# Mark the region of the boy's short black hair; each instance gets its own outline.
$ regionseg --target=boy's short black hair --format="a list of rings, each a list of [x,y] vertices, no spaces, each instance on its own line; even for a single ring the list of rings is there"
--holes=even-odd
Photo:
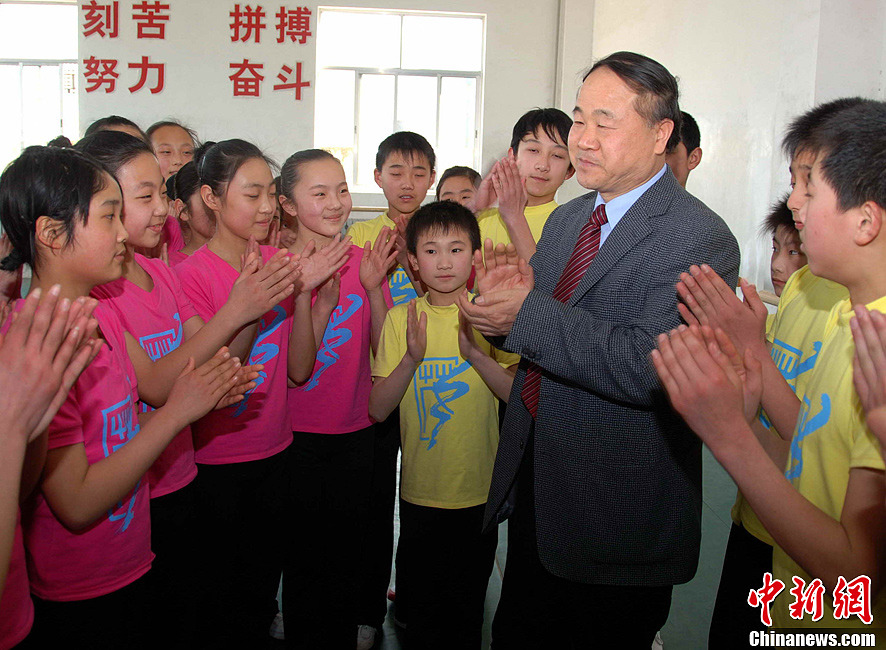
[[[418,239],[422,235],[431,231],[438,230],[443,233],[448,233],[454,230],[462,230],[468,233],[470,237],[472,252],[480,249],[480,231],[476,218],[467,208],[453,201],[437,201],[425,205],[418,209],[408,222],[406,230],[406,246],[409,253],[416,255]]]
[[[482,180],[481,175],[471,167],[463,166],[454,166],[445,170],[437,182],[436,197],[440,201],[440,191],[446,180],[455,177],[462,177],[467,178],[476,190]]]
[[[700,131],[697,123],[693,116],[685,111],[681,111],[682,124],[680,134],[680,140],[686,149],[687,153],[691,153],[695,149],[700,147]]]
[[[399,153],[409,158],[417,154],[425,156],[429,164],[431,173],[435,170],[436,158],[434,150],[428,141],[422,135],[409,131],[401,131],[392,134],[383,140],[379,145],[376,157],[376,169],[381,170],[388,157],[394,153]]]
[[[790,194],[788,193],[770,206],[770,211],[764,220],[761,229],[761,233],[769,236],[774,237],[778,227],[782,226],[796,231],[796,226],[794,222],[792,211],[787,207],[787,200]]]
[[[782,141],[782,149],[787,158],[791,161],[800,152],[804,150],[813,142],[816,130],[827,120],[832,116],[842,111],[856,106],[869,100],[858,97],[836,99],[816,106],[793,120],[789,125]]]
[[[809,149],[820,156],[822,175],[836,194],[839,210],[844,211],[858,207],[870,200],[886,209],[886,102],[865,100],[855,106],[833,114],[818,127]]]
[[[527,112],[519,118],[513,129],[510,146],[516,155],[518,151],[519,144],[526,135],[535,134],[540,130],[547,134],[554,142],[560,141],[564,146],[568,144],[569,133],[574,121],[564,112],[556,108],[536,108]]]

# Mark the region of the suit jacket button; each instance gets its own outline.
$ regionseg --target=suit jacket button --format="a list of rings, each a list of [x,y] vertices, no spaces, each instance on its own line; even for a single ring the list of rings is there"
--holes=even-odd
[[[524,356],[530,359],[535,359],[536,357],[536,351],[533,349],[528,348],[524,350],[523,356]]]
[[[524,449],[525,445],[525,441],[521,439],[519,442],[519,447],[522,451]]]

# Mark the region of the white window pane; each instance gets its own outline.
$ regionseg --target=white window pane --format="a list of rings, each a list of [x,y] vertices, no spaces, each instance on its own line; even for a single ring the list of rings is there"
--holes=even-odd
[[[397,115],[395,127],[395,131],[412,131],[418,133],[426,138],[432,146],[436,148],[437,134],[437,77],[406,76],[402,75],[398,78],[397,99]]]
[[[77,44],[78,36],[78,6],[0,4],[0,59],[59,59],[76,60],[78,56]]]
[[[438,157],[438,170],[442,171],[453,165],[465,165],[477,168],[476,134],[477,79],[472,78],[444,77],[441,84],[440,107],[439,145],[436,152]]]
[[[44,145],[62,132],[61,117],[61,83],[60,66],[24,66],[22,73],[23,104],[29,108],[23,117],[23,138],[25,146],[36,145]]]
[[[3,98],[4,125],[0,130],[0,169],[4,169],[6,165],[17,157],[21,150],[22,145],[21,134],[21,120],[22,116],[21,107],[19,65],[0,65],[0,94]]]
[[[374,185],[373,174],[375,167],[375,156],[379,143],[393,132],[394,118],[394,94],[395,78],[391,75],[378,75],[366,74],[361,77],[360,84],[359,114],[358,171],[357,184],[363,186]]]
[[[370,68],[396,68],[400,66],[400,16],[362,12],[340,12],[325,10],[321,12],[318,31],[317,50],[318,67],[348,66]]]
[[[62,64],[62,134],[69,138],[72,142],[76,142],[79,138],[79,105],[77,92],[78,90],[78,64]]]
[[[353,170],[355,147],[354,137],[355,85],[355,72],[347,70],[321,70],[318,75],[316,89],[314,146],[318,148],[326,149],[342,161],[348,182],[353,183]]]
[[[480,71],[482,66],[483,36],[483,20],[478,18],[441,17],[431,16],[407,16],[403,20],[403,62],[401,66],[405,69],[475,71]]]

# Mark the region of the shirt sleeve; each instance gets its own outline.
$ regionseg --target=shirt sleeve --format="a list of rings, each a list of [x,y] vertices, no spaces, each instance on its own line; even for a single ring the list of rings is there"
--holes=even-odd
[[[183,293],[198,315],[207,323],[214,316],[217,310],[212,299],[211,291],[208,285],[208,278],[203,278],[201,273],[195,270],[193,263],[183,263],[176,268]],[[182,314],[183,322],[186,320]]]
[[[377,353],[373,362],[372,375],[376,377],[388,377],[401,361],[406,351],[405,342],[405,321],[398,316],[404,311],[396,307],[387,312],[381,335]]]
[[[54,449],[84,442],[83,420],[79,403],[80,383],[83,379],[82,377],[70,392],[66,400],[62,405],[48,427],[48,449]]]

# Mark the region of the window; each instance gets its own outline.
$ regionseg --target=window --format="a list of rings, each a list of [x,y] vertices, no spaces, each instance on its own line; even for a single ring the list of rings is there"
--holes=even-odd
[[[352,190],[360,192],[379,191],[373,180],[377,145],[394,131],[409,130],[422,134],[436,150],[438,171],[457,164],[479,167],[485,20],[483,15],[380,11],[320,7],[318,25],[314,146],[330,150],[342,160]]]
[[[0,6],[0,95],[3,99],[4,126],[0,131],[0,170],[16,157],[25,146],[45,143],[63,133],[73,141],[77,139],[79,128],[79,112],[77,94],[77,67],[78,9],[75,3],[3,2]]]

